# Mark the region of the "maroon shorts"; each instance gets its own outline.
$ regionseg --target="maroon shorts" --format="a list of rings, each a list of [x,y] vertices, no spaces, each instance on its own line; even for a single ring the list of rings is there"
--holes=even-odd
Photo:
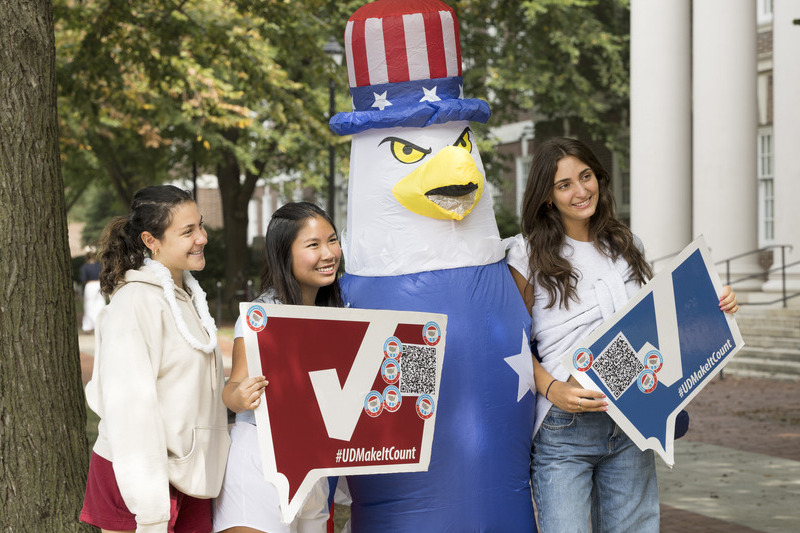
[[[80,514],[81,521],[106,530],[135,530],[137,526],[135,516],[128,509],[119,490],[113,470],[112,463],[93,452],[91,457],[84,504]],[[210,500],[191,497],[170,486],[170,517],[168,529],[169,533],[209,533],[212,529]]]

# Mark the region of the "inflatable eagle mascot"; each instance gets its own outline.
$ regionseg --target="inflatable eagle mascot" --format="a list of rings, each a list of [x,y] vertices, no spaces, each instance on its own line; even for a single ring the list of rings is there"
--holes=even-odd
[[[358,9],[348,21],[345,33],[345,49],[353,111],[334,115],[329,127],[339,135],[352,135],[347,225],[343,241],[346,273],[342,280],[345,299],[352,307],[444,313],[448,316],[445,351],[430,464],[427,472],[354,476],[347,479],[352,497],[351,522],[353,531],[440,532],[492,531],[506,533],[535,531],[529,472],[530,449],[534,418],[533,374],[529,343],[530,319],[507,266],[470,121],[486,122],[491,114],[486,101],[464,98],[458,24],[454,11],[439,0],[377,0]]]

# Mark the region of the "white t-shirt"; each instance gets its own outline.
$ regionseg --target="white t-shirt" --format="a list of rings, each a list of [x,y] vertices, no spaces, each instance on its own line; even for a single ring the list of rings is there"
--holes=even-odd
[[[577,300],[570,300],[568,310],[558,303],[549,309],[544,309],[550,299],[544,287],[534,284],[534,304],[531,310],[532,320],[531,340],[535,339],[542,366],[555,378],[564,381],[569,378],[569,372],[559,361],[566,355],[583,339],[617,310],[624,306],[640,287],[639,283],[631,278],[631,270],[624,258],[620,257],[615,261],[597,250],[592,242],[580,242],[567,236],[560,255],[569,260],[579,277],[576,288]],[[530,281],[527,244],[522,235],[513,236],[506,262]],[[552,403],[539,394],[537,399],[536,412],[535,434]],[[637,247],[641,248],[641,243],[636,239]]]

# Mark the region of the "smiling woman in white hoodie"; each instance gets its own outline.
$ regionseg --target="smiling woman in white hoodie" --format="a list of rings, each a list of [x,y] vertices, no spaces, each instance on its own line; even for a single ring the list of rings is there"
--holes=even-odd
[[[202,217],[190,193],[172,186],[153,186],[136,192],[129,215],[110,222],[101,241],[101,284],[103,292],[111,295],[111,301],[98,318],[93,376],[85,391],[89,405],[100,416],[99,435],[93,450],[81,520],[108,531],[199,533],[211,530],[210,499],[218,494],[222,482],[229,443],[225,408],[220,398],[225,378],[213,320],[209,314],[204,292],[188,271],[205,267],[203,250],[207,240]]]

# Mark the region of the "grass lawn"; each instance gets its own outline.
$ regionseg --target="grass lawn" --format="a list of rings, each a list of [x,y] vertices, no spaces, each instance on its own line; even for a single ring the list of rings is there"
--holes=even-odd
[[[87,406],[87,417],[86,432],[89,445],[90,452],[97,438],[98,432],[98,427],[99,419],[98,415]]]

